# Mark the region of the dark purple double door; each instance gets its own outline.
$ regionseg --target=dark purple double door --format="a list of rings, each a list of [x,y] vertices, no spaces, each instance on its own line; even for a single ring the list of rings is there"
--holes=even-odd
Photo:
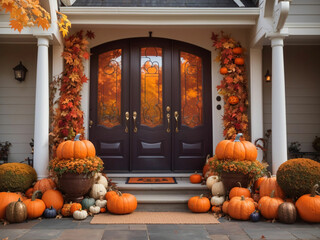
[[[135,38],[111,42],[92,48],[90,84],[90,124],[89,135],[97,150],[97,155],[103,159],[105,172],[188,172],[201,169],[204,164],[205,156],[212,153],[212,116],[211,83],[211,55],[209,51],[189,44],[172,40],[156,38]]]

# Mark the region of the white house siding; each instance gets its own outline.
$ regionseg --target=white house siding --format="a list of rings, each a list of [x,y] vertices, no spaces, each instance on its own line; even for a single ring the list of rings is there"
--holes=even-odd
[[[312,148],[312,142],[316,136],[320,136],[320,80],[318,71],[319,67],[320,45],[303,46],[303,45],[290,46],[286,45],[284,49],[285,77],[286,90],[287,126],[287,135],[288,147],[292,141],[293,142],[297,141],[301,143],[301,151],[306,152],[316,151]],[[271,128],[271,89],[272,83],[264,83],[264,131]],[[263,50],[263,72],[265,73],[267,69],[271,70],[271,47],[265,46]],[[269,163],[271,158],[270,154],[268,154]],[[271,145],[268,149],[271,150]]]
[[[211,33],[215,32],[216,34],[220,33],[222,29],[213,28],[204,26],[200,27],[185,27],[181,26],[177,28],[172,26],[164,27],[155,27],[140,27],[136,28],[132,27],[102,27],[94,29],[94,28],[91,29],[96,35],[95,39],[90,40],[90,48],[108,42],[125,38],[144,37],[149,37],[149,31],[153,32],[152,36],[156,37],[172,39],[189,43],[196,45],[211,51],[212,55],[212,91],[213,125],[213,149],[215,149],[216,144],[223,139],[222,133],[223,129],[222,118],[223,110],[217,110],[216,107],[219,104],[223,106],[223,101],[218,102],[216,98],[218,95],[216,88],[220,83],[222,76],[219,72],[220,67],[220,63],[215,61],[217,53],[212,46]],[[243,29],[224,28],[223,31],[242,44],[244,48],[248,49],[249,43],[249,30]],[[82,105],[84,112],[85,127],[88,129],[89,103],[89,88],[87,84],[85,84],[82,93]],[[85,67],[87,76],[90,76],[90,66],[89,61],[85,63]],[[249,53],[246,54],[247,61],[246,65],[249,72]],[[86,131],[86,135],[88,136],[88,131]],[[77,31],[75,28],[73,31]]]
[[[318,0],[292,0],[290,4],[290,9],[286,24],[297,23],[302,24],[311,23],[315,23],[319,24],[320,16],[320,1]]]
[[[37,46],[34,44],[0,44],[0,125],[0,142],[8,141],[12,143],[10,150],[9,159],[10,162],[18,162],[22,161],[26,158],[31,156],[31,150],[29,143],[33,137],[34,128],[35,94],[36,65],[37,55]],[[20,60],[28,70],[25,81],[21,83],[14,78],[13,67],[19,64]]]

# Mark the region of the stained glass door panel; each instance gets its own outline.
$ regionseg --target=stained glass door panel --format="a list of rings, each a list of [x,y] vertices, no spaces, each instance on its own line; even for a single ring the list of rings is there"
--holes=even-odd
[[[115,127],[121,123],[121,49],[116,49],[101,54],[99,55],[98,86],[98,124],[103,125],[109,128]]]

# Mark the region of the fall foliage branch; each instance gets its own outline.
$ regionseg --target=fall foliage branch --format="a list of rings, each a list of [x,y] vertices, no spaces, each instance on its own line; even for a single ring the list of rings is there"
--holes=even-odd
[[[51,108],[50,112],[53,116],[53,120],[51,124],[52,131],[50,133],[50,144],[52,145],[51,149],[54,154],[57,146],[65,139],[73,139],[75,135],[79,133],[83,135],[84,131],[83,120],[83,112],[81,109],[81,91],[83,84],[89,80],[84,73],[83,61],[89,59],[88,44],[87,38],[94,38],[94,34],[90,31],[88,31],[85,37],[82,30],[76,33],[65,39],[65,47],[62,56],[65,62],[65,67],[63,72],[51,86],[51,94],[55,95],[55,88],[59,85],[59,98],[57,101],[57,106],[55,109]],[[51,104],[53,107],[53,103],[51,100]]]
[[[239,58],[245,59],[243,52],[239,53],[235,53],[234,48],[242,48],[240,43],[221,32],[221,37],[217,34],[212,33],[213,47],[219,52],[216,61],[220,62],[221,68],[226,67],[227,71],[217,88],[218,92],[222,95],[225,103],[224,108],[223,122],[224,128],[223,134],[226,139],[231,139],[236,134],[241,132],[248,141],[250,138],[248,131],[248,117],[247,113],[248,109],[248,82],[247,82],[245,66],[236,64],[234,59]],[[232,96],[236,96],[239,100],[239,102],[235,104],[230,104],[228,100]]]

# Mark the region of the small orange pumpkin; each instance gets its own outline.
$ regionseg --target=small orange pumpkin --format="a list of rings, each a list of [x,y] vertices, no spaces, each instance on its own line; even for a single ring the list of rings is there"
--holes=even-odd
[[[121,193],[119,190],[115,196],[113,196],[109,201],[108,199],[107,207],[108,211],[115,214],[127,214],[133,212],[137,207],[137,201],[135,196],[131,194],[127,193]]]
[[[25,204],[27,208],[27,214],[29,219],[37,218],[41,216],[43,216],[42,215],[46,208],[46,206],[43,200],[39,199],[36,198],[38,194],[41,194],[41,191],[35,191],[32,196],[31,199],[28,199],[23,201]]]
[[[230,201],[228,200],[227,200],[223,203],[222,207],[222,211],[223,213],[228,214],[228,206]]]
[[[211,206],[210,201],[207,197],[203,197],[203,195],[199,195],[201,196],[197,196],[191,197],[188,201],[188,208],[193,212],[197,213],[201,213],[208,212]]]
[[[77,134],[73,142],[72,140],[68,140],[61,143],[59,145],[56,151],[56,154],[59,159],[82,158],[91,157],[93,157],[96,155],[96,151],[94,146],[91,141],[85,140],[80,140],[80,135],[82,134]]]
[[[107,211],[105,207],[101,207],[103,208],[100,208],[100,212],[103,213],[105,213]]]
[[[240,133],[236,135],[235,140],[224,140],[218,143],[215,150],[215,154],[218,159],[229,159],[244,160],[255,161],[258,153],[255,145],[248,141],[241,141],[240,138],[242,135],[242,133]]]
[[[244,59],[240,57],[236,58],[235,59],[234,61],[236,65],[244,65]]]
[[[82,210],[82,205],[79,203],[72,203],[72,204],[70,208],[70,212],[72,216],[74,212],[77,211]]]
[[[56,187],[56,185],[54,181],[50,178],[43,178],[45,179],[38,180],[34,186],[34,188],[33,186],[34,191],[40,190],[43,193],[48,190],[53,189],[57,188]]]
[[[219,206],[212,206],[211,210],[212,210],[213,213],[220,214],[222,212],[222,208]]]
[[[306,194],[302,196],[297,200],[295,205],[300,216],[304,221],[316,223],[320,223],[320,196],[316,195],[316,191],[319,186],[317,183],[312,189],[311,194]]]
[[[243,50],[241,47],[236,47],[232,49],[233,53],[237,55],[238,55],[242,54]]]
[[[220,74],[224,75],[228,73],[228,69],[225,67],[221,67],[220,70]]]
[[[239,187],[234,187],[230,190],[229,197],[230,201],[233,197],[239,196],[237,197],[241,197],[243,195],[245,197],[251,198],[251,194],[249,189],[245,188],[243,188],[241,187],[241,183],[239,182],[238,181]]]
[[[71,211],[71,209],[72,203],[67,203],[65,204],[64,204],[61,210],[61,214],[66,217],[72,216]]]
[[[202,182],[202,178],[201,175],[196,172],[190,176],[189,179],[191,183],[195,184],[200,183]]]
[[[239,98],[236,96],[230,96],[228,99],[228,103],[232,105],[235,105],[239,103]]]
[[[44,202],[47,208],[50,208],[51,206],[57,210],[57,211],[61,209],[63,206],[64,201],[63,196],[61,192],[57,190],[49,189],[51,190],[48,190],[43,194],[42,199]]]

